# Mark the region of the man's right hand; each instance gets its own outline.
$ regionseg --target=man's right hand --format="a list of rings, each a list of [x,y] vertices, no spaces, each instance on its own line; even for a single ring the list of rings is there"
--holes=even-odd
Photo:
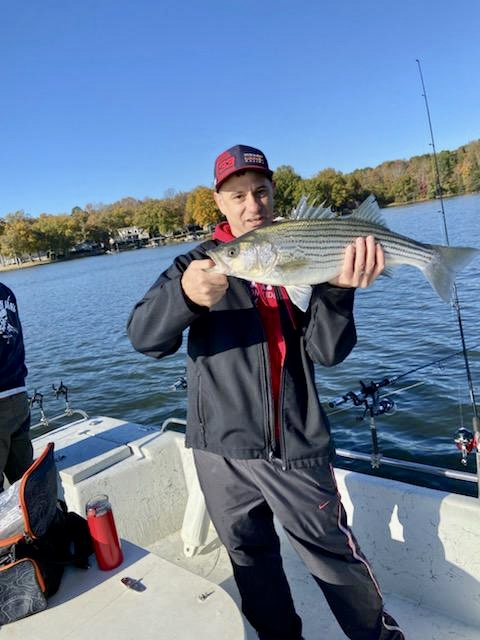
[[[201,260],[193,260],[186,269],[181,280],[181,284],[184,294],[195,304],[209,308],[216,304],[224,295],[228,287],[228,281],[226,276],[222,274],[206,271],[216,264],[210,259],[203,259]]]

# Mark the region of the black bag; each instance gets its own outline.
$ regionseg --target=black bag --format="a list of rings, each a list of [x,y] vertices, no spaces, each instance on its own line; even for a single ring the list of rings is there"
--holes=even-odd
[[[71,564],[83,568],[88,568],[88,557],[94,551],[85,519],[74,513],[68,512],[65,504],[57,501],[57,475],[53,456],[54,444],[50,443],[39,458],[35,461],[18,482],[18,487],[13,486],[12,497],[14,503],[18,497],[19,522],[15,522],[15,504],[5,511],[11,536],[0,538],[0,626],[47,608],[47,598],[57,592],[66,565]],[[2,520],[0,512],[0,525]]]

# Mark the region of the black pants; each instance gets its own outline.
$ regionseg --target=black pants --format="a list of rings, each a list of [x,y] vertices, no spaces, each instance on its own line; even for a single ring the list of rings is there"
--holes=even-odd
[[[330,465],[284,471],[277,465],[263,460],[233,460],[195,449],[194,454],[200,484],[205,496],[208,511],[220,538],[229,553],[236,582],[241,595],[243,612],[262,640],[301,640],[301,621],[295,610],[287,580],[283,570],[279,539],[274,529],[273,514],[277,517],[293,546],[322,590],[335,616],[347,637],[353,640],[404,640],[404,636],[394,620],[384,611],[382,597],[372,572],[349,527]]]
[[[10,484],[18,480],[33,462],[33,449],[29,432],[30,422],[30,409],[28,397],[26,391],[0,399],[0,491],[3,491],[3,474],[4,472]]]

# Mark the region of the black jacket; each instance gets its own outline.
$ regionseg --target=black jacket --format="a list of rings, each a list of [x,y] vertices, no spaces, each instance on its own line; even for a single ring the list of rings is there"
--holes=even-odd
[[[6,286],[0,283],[0,392],[6,391],[24,386],[27,373],[22,330],[18,313],[17,303],[13,292]]]
[[[210,310],[188,303],[182,291],[180,279],[191,260],[206,257],[205,250],[219,243],[209,240],[187,254],[177,257],[172,266],[163,273],[133,310],[128,321],[128,334],[134,348],[154,358],[161,358],[177,351],[181,344],[183,331],[189,327],[187,364],[188,400],[186,445],[195,448],[204,449],[231,458],[272,458],[275,449],[273,404],[270,383],[268,346],[258,311],[251,296],[249,282],[229,276],[229,287],[224,297]],[[298,312],[295,328],[286,310],[281,308],[282,327],[287,341],[287,354],[280,388],[281,429],[280,455],[284,468],[312,465],[332,458],[333,447],[327,418],[319,402],[315,385],[313,361],[329,367],[341,362],[350,352],[356,341],[353,313],[354,290],[322,284],[314,287],[311,302],[307,313]]]

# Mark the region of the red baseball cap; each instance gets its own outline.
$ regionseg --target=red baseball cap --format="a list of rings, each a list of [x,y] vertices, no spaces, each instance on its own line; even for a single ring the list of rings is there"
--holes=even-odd
[[[252,170],[258,171],[266,175],[271,181],[273,173],[269,168],[267,158],[261,150],[245,145],[236,145],[223,152],[216,158],[214,168],[214,186],[216,191],[218,191],[222,183],[230,176],[241,171]]]

